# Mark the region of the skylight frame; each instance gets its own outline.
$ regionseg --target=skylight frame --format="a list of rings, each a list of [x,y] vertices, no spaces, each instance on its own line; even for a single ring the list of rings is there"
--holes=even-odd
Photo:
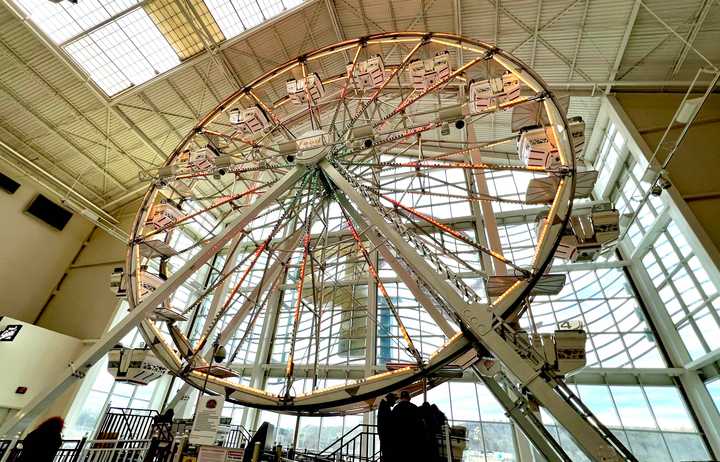
[[[204,0],[211,14],[228,41],[244,32],[260,25],[302,4],[304,0]]]
[[[131,9],[96,27],[83,34],[71,42],[63,44],[61,48],[72,60],[80,66],[106,95],[113,97],[134,86],[141,85],[178,66],[182,62],[177,53],[144,9],[144,1]],[[76,44],[94,49],[95,61],[101,60],[107,68],[91,67],[91,62],[83,59],[83,53]],[[123,77],[112,79],[107,71],[116,72]],[[122,86],[118,83],[110,84],[112,80],[124,82]],[[153,36],[149,41],[144,35]],[[143,22],[144,28],[136,28]]]
[[[203,48],[188,56],[182,56],[177,47],[173,45],[172,37],[166,36],[161,26],[146,8],[152,0],[119,0],[107,3],[102,0],[83,0],[83,7],[64,3],[55,4],[42,0],[12,0],[11,4],[19,17],[30,24],[32,29],[51,47],[62,54],[87,75],[97,89],[111,99],[116,98],[128,91],[146,84],[161,75],[176,68],[185,61],[203,52]],[[117,63],[95,43],[96,32],[114,24],[118,25],[124,17],[141,10],[156,30],[158,39],[165,49],[165,60],[173,65],[162,65],[163,59],[151,66],[153,73],[147,72],[147,65],[142,72],[136,68],[136,74],[128,75],[124,66]],[[207,16],[221,35],[216,44],[234,42],[242,34],[270,21],[276,20],[309,1],[304,0],[200,0],[207,11]],[[213,11],[212,4],[231,6],[231,11],[226,11],[225,28],[222,24],[223,18]],[[137,51],[145,58],[137,61],[149,61],[141,46]],[[83,46],[87,46],[90,50],[79,50]],[[51,11],[43,16],[37,12],[46,12]],[[144,74],[144,78],[139,78],[137,73]],[[168,50],[172,50],[172,59]]]

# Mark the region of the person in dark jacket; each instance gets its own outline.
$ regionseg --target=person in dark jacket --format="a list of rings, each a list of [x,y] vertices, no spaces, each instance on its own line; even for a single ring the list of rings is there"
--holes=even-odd
[[[382,399],[378,408],[377,418],[378,432],[382,457],[382,462],[393,462],[397,460],[394,451],[394,442],[392,419],[392,407],[395,403],[397,398],[395,394],[389,393]]]
[[[17,462],[52,462],[61,446],[62,446],[62,437],[61,433],[64,425],[64,420],[60,417],[53,417],[40,424],[37,428],[27,435],[23,441],[23,450]]]
[[[400,395],[400,399],[393,409],[391,414],[392,418],[395,455],[396,453],[399,461],[423,461],[427,460],[427,449],[425,428],[420,415],[419,408],[410,401],[410,394],[406,391],[402,391]]]
[[[166,410],[163,414],[156,415],[153,419],[153,424],[151,428],[151,435],[152,440],[145,457],[144,462],[161,461],[166,459],[172,442],[172,427],[174,416],[174,409],[171,408]]]

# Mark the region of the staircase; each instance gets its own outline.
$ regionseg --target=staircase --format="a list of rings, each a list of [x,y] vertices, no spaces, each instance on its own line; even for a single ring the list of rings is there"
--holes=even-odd
[[[360,424],[347,431],[335,441],[322,450],[315,454],[308,454],[298,455],[298,460],[302,460],[310,462],[375,462],[380,460],[380,450],[379,439],[376,425]]]

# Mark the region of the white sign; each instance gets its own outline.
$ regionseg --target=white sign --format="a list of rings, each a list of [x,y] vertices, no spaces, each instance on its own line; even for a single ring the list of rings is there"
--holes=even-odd
[[[322,147],[324,144],[324,132],[317,130],[310,132],[307,137],[301,138],[296,140],[297,145],[298,149],[302,151]]]
[[[190,444],[207,445],[214,445],[216,441],[220,421],[220,417],[224,403],[224,398],[219,396],[213,396],[205,395],[200,398],[189,440]]]
[[[225,462],[226,458],[227,450],[222,448],[212,447],[200,447],[198,454],[198,458],[197,462]]]
[[[244,455],[244,449],[238,449],[236,450],[228,450],[226,458],[226,462],[242,462]]]

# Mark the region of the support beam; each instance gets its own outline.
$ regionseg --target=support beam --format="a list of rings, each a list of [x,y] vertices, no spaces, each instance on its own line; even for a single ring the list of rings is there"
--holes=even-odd
[[[608,81],[614,81],[621,65],[631,34],[635,24],[642,1],[640,0],[635,0],[621,41],[616,54],[615,60],[608,77]],[[605,94],[609,94],[612,89],[612,85],[608,85],[605,90]]]
[[[678,74],[688,55],[689,51],[693,50],[694,43],[698,34],[701,30],[710,10],[714,3],[714,0],[704,0],[704,5],[702,5],[699,13],[688,35],[687,44],[684,44],[680,54],[674,65],[672,72],[672,77]]]
[[[465,326],[469,334],[486,349],[494,354],[516,379],[519,384],[536,398],[573,437],[578,444],[589,457],[598,461],[622,461],[621,451],[627,451],[618,443],[609,441],[601,432],[601,428],[591,424],[588,417],[580,412],[589,412],[565,400],[557,388],[559,384],[546,380],[541,371],[535,368],[531,362],[521,357],[512,345],[499,335],[493,326],[497,319],[493,316],[491,307],[487,305],[468,303],[444,280],[436,272],[375,209],[351,183],[332,165],[327,161],[321,161],[320,166],[331,181],[356,205],[373,227],[369,232],[376,232],[391,243],[405,262],[419,279],[450,307]]]

